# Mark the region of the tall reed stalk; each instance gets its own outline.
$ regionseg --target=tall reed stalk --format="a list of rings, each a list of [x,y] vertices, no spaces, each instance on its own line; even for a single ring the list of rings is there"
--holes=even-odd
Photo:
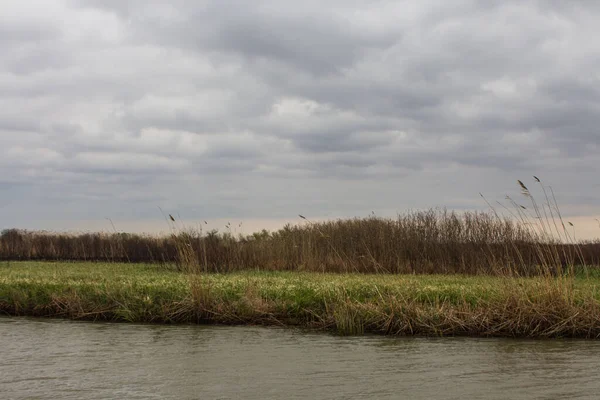
[[[120,233],[89,233],[76,235],[6,230],[0,236],[0,260],[80,260],[157,263],[177,266],[180,270],[224,273],[242,270],[277,270],[296,271],[410,274],[443,273],[511,275],[516,276],[574,274],[576,269],[600,266],[600,241],[575,241],[574,227],[562,215],[551,187],[543,185],[537,177],[533,179],[540,187],[543,201],[537,201],[524,181],[518,182],[526,203],[522,204],[509,196],[501,203],[484,212],[456,212],[442,209],[408,212],[393,218],[369,217],[316,222],[302,215],[297,225],[288,225],[277,231],[234,236],[230,230],[222,233],[187,228],[179,218],[165,214],[171,233],[161,237]]]

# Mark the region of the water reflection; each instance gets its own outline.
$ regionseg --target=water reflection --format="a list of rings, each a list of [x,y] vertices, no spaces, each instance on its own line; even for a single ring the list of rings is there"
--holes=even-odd
[[[596,398],[600,384],[600,373],[596,367],[600,354],[600,343],[595,341],[444,338],[388,338],[371,336],[348,338],[290,330],[247,327],[160,326],[127,324],[86,323],[66,321],[0,318],[0,340],[3,346],[0,361],[0,392],[3,398],[147,398],[260,399],[317,398],[340,399],[363,398],[390,398],[501,399]]]

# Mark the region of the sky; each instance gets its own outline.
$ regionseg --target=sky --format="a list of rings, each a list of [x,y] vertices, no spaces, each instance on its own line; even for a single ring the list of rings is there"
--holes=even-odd
[[[574,222],[581,237],[600,237],[600,182],[598,175],[600,164],[600,2],[580,0],[422,1],[346,0],[318,1],[64,0],[1,0],[0,34],[0,228],[63,230],[116,230],[153,232],[169,230],[162,213],[170,213],[191,226],[208,221],[207,227],[221,229],[229,220],[239,233],[299,222],[298,213],[314,220],[375,215],[391,217],[410,210],[444,207],[455,210],[484,210],[488,207],[479,194],[495,205],[508,195],[525,204],[516,181],[521,180],[540,196],[533,174],[552,186],[564,215]]]

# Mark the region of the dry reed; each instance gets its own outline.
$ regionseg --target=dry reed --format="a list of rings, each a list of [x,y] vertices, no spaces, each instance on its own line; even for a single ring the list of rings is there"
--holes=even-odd
[[[6,230],[0,235],[0,260],[53,260],[126,262],[176,264],[181,270],[209,272],[230,272],[242,270],[267,270],[378,273],[443,273],[514,275],[564,274],[576,266],[600,266],[600,241],[588,242],[575,241],[573,228],[563,218],[551,187],[544,186],[539,178],[533,177],[542,190],[544,202],[537,202],[524,182],[519,180],[518,184],[529,205],[524,206],[507,195],[508,207],[504,205],[499,210],[491,206],[489,212],[469,212],[459,213],[442,209],[408,212],[393,219],[371,217],[319,222],[312,222],[301,214],[301,224],[287,226],[275,232],[264,231],[236,238],[229,232],[190,230],[171,214],[163,214],[171,230],[171,235],[160,237],[121,233],[90,233],[74,235]]]

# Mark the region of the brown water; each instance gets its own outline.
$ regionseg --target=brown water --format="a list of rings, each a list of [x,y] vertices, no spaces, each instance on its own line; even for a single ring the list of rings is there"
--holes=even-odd
[[[157,326],[130,324],[91,323],[13,318],[0,318],[0,399],[105,399],[109,398],[236,399],[400,399],[600,399],[600,341],[550,340],[542,341],[497,339],[435,338],[338,337],[292,330],[244,327]]]

